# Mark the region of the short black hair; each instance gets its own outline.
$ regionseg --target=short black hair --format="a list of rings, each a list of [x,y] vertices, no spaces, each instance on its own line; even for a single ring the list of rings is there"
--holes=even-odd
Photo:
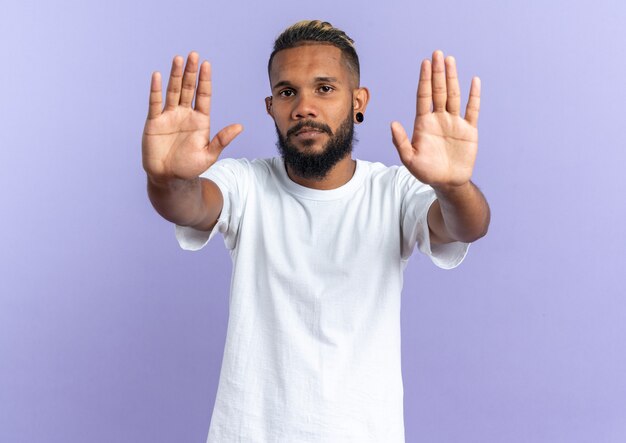
[[[282,50],[315,43],[322,44],[330,44],[340,49],[344,60],[348,68],[356,78],[356,84],[359,85],[360,79],[360,69],[359,60],[354,45],[354,41],[343,31],[334,27],[328,22],[317,20],[303,20],[292,25],[283,31],[274,42],[274,46],[268,62],[268,74],[270,73],[271,65],[274,57],[276,53]]]

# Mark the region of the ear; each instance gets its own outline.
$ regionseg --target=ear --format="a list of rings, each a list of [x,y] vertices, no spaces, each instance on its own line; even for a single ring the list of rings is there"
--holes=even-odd
[[[369,90],[365,87],[360,87],[353,90],[353,97],[354,113],[360,112],[364,114],[369,101],[370,95]]]
[[[266,110],[267,114],[274,118],[273,114],[272,103],[272,97],[270,96],[271,97],[266,97],[265,100]]]

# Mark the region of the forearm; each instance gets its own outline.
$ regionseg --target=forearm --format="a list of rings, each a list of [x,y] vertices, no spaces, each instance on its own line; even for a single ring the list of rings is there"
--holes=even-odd
[[[471,181],[466,184],[458,187],[434,188],[437,196],[436,208],[429,215],[429,224],[435,236],[441,243],[455,241],[472,242],[484,236],[487,232],[490,221],[490,208],[482,192]]]
[[[221,194],[215,185],[199,177],[190,180],[174,179],[163,181],[157,181],[148,176],[147,185],[147,190],[150,201],[157,212],[168,221],[183,226],[190,226],[202,230],[208,230],[212,229],[222,208],[222,199]]]

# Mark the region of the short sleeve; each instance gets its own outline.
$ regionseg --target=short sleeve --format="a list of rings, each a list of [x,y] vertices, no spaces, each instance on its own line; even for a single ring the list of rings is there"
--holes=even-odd
[[[403,166],[397,170],[396,185],[397,189],[400,194],[401,204],[401,231],[402,238],[401,249],[402,259],[407,261],[417,244],[419,251],[428,256],[435,265],[443,269],[451,269],[459,265],[464,259],[471,243],[457,242],[444,244],[430,245],[430,233],[427,219],[428,211],[437,198],[435,192],[431,186],[421,183]]]
[[[225,244],[228,249],[234,249],[237,243],[240,221],[245,207],[250,171],[250,162],[246,159],[222,159],[215,163],[206,171],[199,176],[213,181],[221,191],[223,199],[223,207],[216,224],[211,231],[202,231],[186,226],[175,225],[175,236],[181,248],[187,250],[196,251],[201,249],[219,232],[223,235]]]

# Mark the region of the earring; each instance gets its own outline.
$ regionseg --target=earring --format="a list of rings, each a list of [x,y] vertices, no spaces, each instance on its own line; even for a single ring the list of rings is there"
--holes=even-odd
[[[358,123],[362,123],[364,121],[364,117],[363,113],[359,112],[357,112],[355,116],[356,120]]]

